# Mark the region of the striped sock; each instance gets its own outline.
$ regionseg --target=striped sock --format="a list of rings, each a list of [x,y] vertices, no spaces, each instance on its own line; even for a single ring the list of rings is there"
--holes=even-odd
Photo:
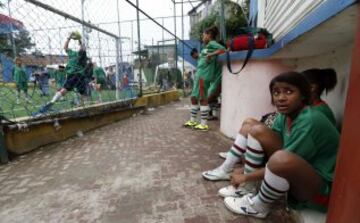
[[[245,159],[244,172],[245,174],[253,172],[257,169],[261,168],[264,161],[264,159],[265,155],[261,145],[256,139],[249,134],[248,136],[247,143],[247,147],[245,155]]]
[[[277,200],[284,195],[288,191],[290,186],[288,181],[285,178],[278,176],[271,172],[271,170],[266,167],[265,170],[265,174],[264,179],[262,182],[259,193],[253,198],[254,202],[260,205],[264,205],[272,203]]]
[[[209,106],[200,106],[201,120],[201,124],[203,125],[207,125],[207,123],[209,112]]]
[[[241,157],[246,151],[247,142],[247,138],[244,136],[238,133],[234,142],[234,143],[227,154],[226,159],[221,166],[221,168],[227,172],[228,172],[232,171],[235,164],[239,161]]]
[[[191,114],[190,121],[195,122],[197,122],[197,116],[199,109],[199,105],[191,105]]]

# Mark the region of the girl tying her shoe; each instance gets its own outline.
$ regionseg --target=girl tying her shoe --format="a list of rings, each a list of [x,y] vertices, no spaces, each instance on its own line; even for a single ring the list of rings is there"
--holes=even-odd
[[[245,170],[248,165],[246,174],[237,173],[234,187],[246,183],[262,180],[260,189],[255,195],[249,194],[242,197],[234,197],[234,194],[222,194],[226,197],[224,201],[227,208],[236,213],[261,218],[265,218],[269,212],[272,203],[288,193],[288,202],[293,208],[309,207],[324,211],[330,194],[339,140],[339,134],[333,123],[322,113],[309,106],[311,98],[310,85],[303,74],[295,72],[287,72],[279,75],[272,80],[269,87],[272,97],[272,101],[279,113],[271,129],[261,125],[254,125],[248,129],[246,156],[251,157],[247,160],[252,160],[263,164],[266,155],[268,159],[265,168],[260,165],[254,165],[250,162],[245,162]],[[241,186],[237,190],[241,192]]]

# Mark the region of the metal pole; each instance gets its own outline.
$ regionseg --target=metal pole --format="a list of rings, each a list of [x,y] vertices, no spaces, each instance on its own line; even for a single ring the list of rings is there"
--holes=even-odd
[[[98,53],[100,65],[100,67],[104,66],[102,64],[101,49],[101,43],[100,34],[99,36],[100,32],[98,32],[98,45],[99,43],[98,48]]]
[[[9,162],[8,154],[6,149],[5,140],[5,135],[3,131],[3,127],[0,123],[0,163],[3,163],[4,164]],[[0,120],[1,122],[1,118]]]
[[[136,0],[137,14],[137,27],[138,41],[138,45],[139,63],[139,88],[140,92],[139,93],[139,97],[143,96],[142,95],[142,69],[141,52],[141,47],[140,32],[139,9],[139,2],[140,1]]]
[[[131,58],[133,65],[134,63],[134,59],[133,50],[134,52],[133,46],[134,42],[133,31],[133,21],[131,21]]]
[[[83,23],[82,25],[82,39],[84,46],[87,46],[87,39],[85,37],[85,28]],[[84,20],[84,4],[85,0],[81,0],[81,16],[83,22]]]
[[[160,23],[155,20],[149,15],[145,12],[136,6],[136,4],[134,4],[129,0],[125,0],[125,1],[138,10],[144,15],[147,17],[157,25],[159,26],[171,35],[175,37],[176,38],[181,42],[183,42],[185,45],[186,46],[190,48],[190,49],[194,48],[192,46],[184,42],[178,37],[175,35],[165,27],[163,27]],[[33,0],[24,0],[27,1],[35,1]]]
[[[221,35],[220,37],[223,42],[225,42],[226,38],[225,20],[225,13],[224,4],[224,0],[220,0],[221,5],[220,16],[220,35]]]
[[[16,49],[16,45],[13,35],[13,26],[11,22],[10,23],[10,37],[12,46],[13,54],[13,58],[15,58],[17,54]],[[12,0],[8,0],[8,14],[11,19],[12,15],[11,17],[10,1]]]
[[[62,47],[61,39],[62,41],[61,34],[61,28],[59,28],[59,47],[60,53],[58,54],[61,54],[63,46]]]
[[[185,83],[184,79],[185,75],[185,56],[184,49],[185,51],[185,46],[186,45],[182,44],[182,59],[183,57],[182,64],[182,73],[183,83],[183,87],[182,85],[184,94],[185,96]],[[181,9],[182,17],[181,15],[182,23],[182,39],[184,42],[184,13],[183,2],[184,4],[183,0],[182,0],[181,5]]]
[[[162,63],[166,62],[165,61],[165,58],[168,58],[163,54],[165,54],[165,50],[164,47],[165,49],[164,40],[164,31],[162,28]],[[164,25],[164,20],[162,17],[162,25]]]
[[[26,0],[24,1],[29,2],[48,11],[50,11],[56,14],[64,17],[80,24],[85,25],[90,28],[98,31],[114,38],[118,38],[118,36],[114,34],[100,28],[88,22],[86,22],[76,17],[64,12],[57,9],[51,6],[45,4],[39,1],[35,0]],[[61,28],[66,28],[64,27],[63,27]]]
[[[173,1],[174,11],[174,27],[175,43],[174,57],[175,63],[175,69],[177,69],[177,46],[176,31],[177,30],[176,27],[176,3],[177,2]]]
[[[121,28],[120,19],[119,4],[119,0],[117,0],[117,9],[118,25],[118,34],[120,38],[121,38]],[[120,63],[124,62],[123,61],[122,43],[121,39],[120,40],[120,46],[119,44],[120,52]]]
[[[119,93],[120,88],[119,83],[119,41],[121,41],[120,38],[116,38],[116,75],[115,73],[116,77],[116,85],[115,83],[116,89],[116,100],[119,100],[120,92]]]

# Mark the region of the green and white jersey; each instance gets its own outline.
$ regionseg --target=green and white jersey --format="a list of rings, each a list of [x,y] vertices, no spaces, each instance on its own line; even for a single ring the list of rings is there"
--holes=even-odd
[[[272,127],[273,130],[279,133],[282,139],[284,149],[298,155],[308,162],[325,180],[332,182],[336,159],[337,152],[339,144],[339,133],[335,127],[325,115],[311,107],[305,107],[293,121],[291,119],[282,114],[278,115]]]

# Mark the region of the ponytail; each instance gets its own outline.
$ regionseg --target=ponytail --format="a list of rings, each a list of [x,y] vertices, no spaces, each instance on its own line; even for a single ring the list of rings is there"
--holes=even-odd
[[[313,68],[315,69],[309,69],[302,72],[303,74],[309,82],[310,84],[314,84],[318,86],[318,94],[321,95],[325,89],[326,94],[327,93],[334,89],[337,83],[337,75],[335,70],[331,68],[321,69]]]

